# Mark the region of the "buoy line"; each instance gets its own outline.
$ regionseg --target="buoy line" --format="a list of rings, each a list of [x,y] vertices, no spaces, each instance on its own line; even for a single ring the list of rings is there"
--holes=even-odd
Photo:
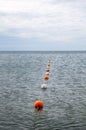
[[[44,105],[44,104],[41,100],[37,100],[36,102],[35,100],[34,107],[37,111],[41,111],[43,109]],[[44,81],[48,81],[49,79],[50,68],[51,62],[50,64],[50,59],[47,64],[46,72],[44,77]],[[46,89],[47,88],[47,84],[45,83],[44,82],[41,86],[42,89]]]
[[[51,62],[50,64],[50,60],[48,60],[47,66],[45,71],[44,82],[48,81],[49,79],[50,68]],[[41,86],[42,89],[46,89],[47,87],[47,83],[43,83]]]

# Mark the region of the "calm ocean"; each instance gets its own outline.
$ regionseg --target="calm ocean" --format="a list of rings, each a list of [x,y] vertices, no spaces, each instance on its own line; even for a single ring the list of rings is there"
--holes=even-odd
[[[43,52],[39,51],[41,52],[0,52],[0,130],[86,130],[86,52]],[[47,63],[49,59],[51,60],[50,73],[49,77],[51,78],[46,82],[48,86],[49,87],[45,90],[41,90],[41,84],[45,83],[44,82],[43,78],[45,74]],[[40,112],[35,111],[33,103],[40,98],[44,103],[44,109]]]

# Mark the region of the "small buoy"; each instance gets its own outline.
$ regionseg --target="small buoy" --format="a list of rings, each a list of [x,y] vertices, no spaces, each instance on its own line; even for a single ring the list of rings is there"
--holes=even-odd
[[[49,72],[46,72],[46,75],[49,75]]]
[[[50,63],[50,60],[48,60],[48,63]]]
[[[43,109],[44,105],[42,101],[41,100],[37,100],[34,104],[35,109],[38,110],[38,111]]]
[[[48,66],[50,66],[50,63],[48,63]]]
[[[46,69],[46,72],[50,72],[50,70],[48,69]]]
[[[47,65],[46,70],[51,68],[50,67],[50,66]]]
[[[41,87],[42,89],[46,89],[47,88],[47,84],[42,84]]]
[[[44,75],[44,80],[48,80],[49,78],[47,74],[45,77]]]

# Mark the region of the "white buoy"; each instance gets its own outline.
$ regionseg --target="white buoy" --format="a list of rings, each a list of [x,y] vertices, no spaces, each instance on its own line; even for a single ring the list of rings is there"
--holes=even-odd
[[[49,75],[49,72],[46,72],[46,75]]]
[[[42,84],[41,87],[42,89],[46,89],[47,88],[47,84]]]

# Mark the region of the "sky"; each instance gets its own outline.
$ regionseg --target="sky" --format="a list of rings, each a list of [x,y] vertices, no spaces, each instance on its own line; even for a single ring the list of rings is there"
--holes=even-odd
[[[86,50],[86,0],[0,0],[0,51],[19,51],[17,50],[24,51],[37,51],[48,51],[46,50],[53,51],[62,51],[69,50],[67,51],[76,50]]]

